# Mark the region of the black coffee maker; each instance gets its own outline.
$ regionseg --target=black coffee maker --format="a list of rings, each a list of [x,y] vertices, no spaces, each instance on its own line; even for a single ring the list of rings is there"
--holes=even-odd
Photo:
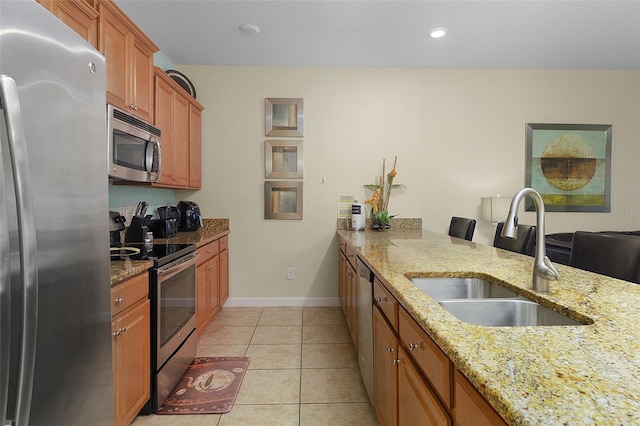
[[[180,220],[178,228],[178,231],[183,232],[189,232],[198,230],[202,225],[202,219],[199,207],[197,203],[190,201],[181,201],[176,205],[177,209],[180,214]]]

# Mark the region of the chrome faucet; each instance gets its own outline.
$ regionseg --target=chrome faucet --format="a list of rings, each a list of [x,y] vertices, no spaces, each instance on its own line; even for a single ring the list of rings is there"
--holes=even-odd
[[[501,233],[501,237],[512,238],[516,238],[517,234],[517,210],[520,202],[525,195],[529,195],[534,202],[536,209],[536,245],[532,282],[534,291],[549,292],[549,280],[559,280],[560,274],[550,260],[546,255],[545,232],[545,212],[544,203],[539,193],[535,190],[531,188],[524,188],[517,193],[513,198],[511,203],[509,212]]]

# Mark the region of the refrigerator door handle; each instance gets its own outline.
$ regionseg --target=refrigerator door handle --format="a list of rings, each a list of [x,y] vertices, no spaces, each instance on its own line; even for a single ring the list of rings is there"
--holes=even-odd
[[[0,98],[2,102],[15,189],[20,257],[22,304],[21,344],[18,371],[18,379],[14,425],[20,426],[29,424],[34,373],[37,330],[38,296],[37,246],[36,241],[34,208],[26,142],[26,138],[16,82],[13,78],[5,75],[0,75]]]
[[[8,202],[5,191],[5,185],[0,183],[0,425],[5,425],[7,415],[10,347],[11,339],[11,326],[10,328],[11,311],[10,258],[9,245]],[[0,143],[0,177],[4,177],[4,166],[2,148]],[[0,95],[0,110],[4,111],[3,102],[3,97]]]

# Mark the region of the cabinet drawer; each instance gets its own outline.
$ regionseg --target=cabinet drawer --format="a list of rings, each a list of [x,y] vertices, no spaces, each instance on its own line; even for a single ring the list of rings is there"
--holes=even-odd
[[[197,264],[200,265],[205,263],[215,256],[219,251],[219,240],[216,240],[197,249],[197,252],[200,256],[198,260]]]
[[[348,245],[346,247],[346,257],[349,262],[354,269],[358,268],[357,267],[356,265],[357,253],[355,249]]]
[[[142,299],[148,298],[149,286],[149,282],[148,273],[146,272],[122,282],[111,288],[111,310],[112,316],[116,315],[120,312]]]
[[[339,250],[346,255],[346,248],[347,244],[345,240],[339,237]]]
[[[455,393],[455,406],[454,415],[456,420],[456,424],[472,424],[480,426],[496,426],[507,425],[501,417],[468,380],[461,372],[456,369],[455,374],[454,395]]]
[[[396,300],[387,290],[378,278],[376,276],[374,279],[373,293],[375,301],[395,331],[397,332],[398,328],[398,304]]]
[[[228,249],[228,235],[225,235],[218,240],[219,244],[219,251],[224,251],[222,250]]]
[[[399,333],[402,344],[421,370],[448,409],[452,409],[452,396],[451,387],[453,371],[452,363],[446,355],[424,331],[417,324],[404,309],[400,309],[399,316]]]

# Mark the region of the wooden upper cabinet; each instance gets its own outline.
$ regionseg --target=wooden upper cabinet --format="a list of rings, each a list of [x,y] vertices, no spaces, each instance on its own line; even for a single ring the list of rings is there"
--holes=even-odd
[[[107,71],[107,102],[116,106],[144,120],[151,122],[153,109],[153,54],[159,50],[111,0],[100,0],[98,4],[99,17],[98,22],[98,48],[105,56]]]
[[[154,70],[155,90],[154,113],[154,123],[161,131],[161,174],[154,186],[178,188],[200,188],[201,178],[200,154],[201,150],[201,112],[204,108],[186,93],[178,84],[157,66]]]
[[[85,1],[81,0],[38,0],[38,2],[96,48],[98,45],[98,12],[89,4]]]
[[[173,184],[173,104],[174,90],[166,80],[161,77],[160,73],[156,69],[155,82],[155,92],[154,123],[161,131],[161,172],[157,184]]]
[[[173,142],[174,170],[174,179],[177,185],[183,187],[188,187],[189,173],[189,112],[190,105],[186,97],[176,92],[174,100],[174,120],[173,131],[174,135]]]
[[[201,178],[202,162],[201,155],[202,151],[201,146],[202,142],[201,129],[202,123],[201,114],[202,108],[192,104],[190,105],[189,124],[189,188],[201,188]]]

